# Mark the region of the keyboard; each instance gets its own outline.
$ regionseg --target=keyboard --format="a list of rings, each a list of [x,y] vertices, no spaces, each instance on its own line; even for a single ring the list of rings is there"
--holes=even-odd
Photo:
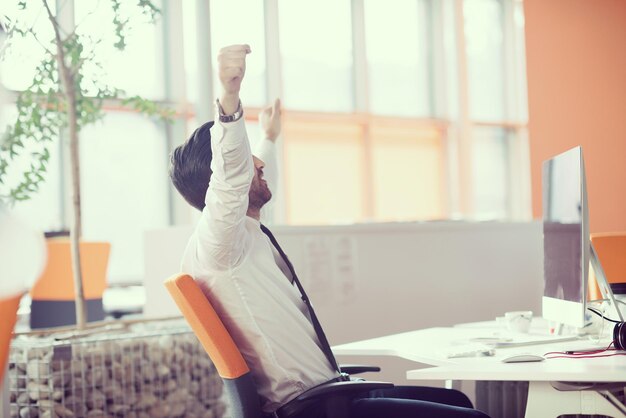
[[[445,350],[445,354],[446,358],[461,358],[474,357],[491,356],[495,355],[495,350],[494,348],[484,344],[474,343],[467,343],[450,348]]]

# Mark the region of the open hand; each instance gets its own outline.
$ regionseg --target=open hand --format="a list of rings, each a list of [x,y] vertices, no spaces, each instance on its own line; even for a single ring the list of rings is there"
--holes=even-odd
[[[265,135],[265,137],[273,142],[275,142],[281,131],[281,114],[282,112],[280,99],[276,98],[274,104],[263,109],[259,115],[259,120],[261,128]]]

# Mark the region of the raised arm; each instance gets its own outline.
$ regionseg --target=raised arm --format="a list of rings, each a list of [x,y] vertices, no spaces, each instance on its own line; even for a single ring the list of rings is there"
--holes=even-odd
[[[217,120],[212,129],[211,140],[212,157],[211,164],[212,173],[205,199],[205,206],[196,230],[196,260],[202,267],[222,270],[230,268],[237,264],[245,252],[247,241],[245,226],[245,220],[249,202],[249,189],[254,174],[252,156],[243,118],[241,116],[239,93],[245,70],[246,55],[251,52],[248,45],[235,45],[221,49],[218,56],[218,73],[223,89],[219,102]]]
[[[278,170],[277,149],[276,142],[281,132],[281,104],[280,99],[276,99],[273,104],[263,109],[259,115],[259,120],[261,131],[261,138],[254,147],[253,154],[265,163],[264,173],[264,177],[272,194],[272,198],[261,210],[261,221],[266,224],[272,224],[274,221],[274,209],[278,188],[278,180],[279,174]]]

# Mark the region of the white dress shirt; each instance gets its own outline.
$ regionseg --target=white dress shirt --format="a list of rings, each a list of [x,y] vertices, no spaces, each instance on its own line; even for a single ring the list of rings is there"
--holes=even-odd
[[[206,206],[185,251],[182,270],[195,278],[229,331],[252,372],[265,412],[271,412],[307,389],[329,380],[337,376],[323,352],[299,292],[287,277],[284,263],[265,234],[260,229],[260,222],[247,216],[249,188],[254,174],[252,156],[243,119],[230,123],[216,122],[211,131],[213,156],[211,166],[213,172],[205,200]]]

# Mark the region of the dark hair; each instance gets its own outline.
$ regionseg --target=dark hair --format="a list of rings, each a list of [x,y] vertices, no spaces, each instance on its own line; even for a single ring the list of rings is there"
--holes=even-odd
[[[205,207],[205,196],[209,185],[209,181],[212,173],[210,166],[212,157],[210,128],[213,126],[214,122],[210,121],[196,129],[187,141],[183,144],[175,148],[170,157],[170,164],[169,175],[175,187],[187,202],[200,211]]]

